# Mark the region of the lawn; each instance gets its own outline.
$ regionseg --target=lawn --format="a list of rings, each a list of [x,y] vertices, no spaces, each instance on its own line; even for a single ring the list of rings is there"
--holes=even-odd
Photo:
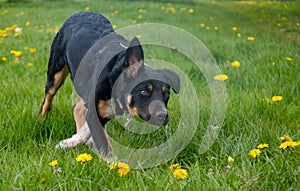
[[[170,3],[163,1],[65,1],[1,2],[0,7],[0,88],[0,190],[300,190],[300,99],[300,3],[296,1],[191,1],[183,0]],[[91,11],[101,13],[110,19],[115,28],[121,32],[124,27],[137,24],[158,23],[176,27],[198,38],[208,49],[215,60],[220,71],[227,79],[214,80],[210,83],[225,86],[223,94],[218,97],[223,100],[215,100],[210,88],[206,73],[197,67],[190,57],[181,54],[182,48],[190,45],[185,43],[181,46],[172,47],[173,51],[166,47],[147,44],[144,49],[146,60],[159,59],[173,64],[183,76],[188,77],[190,86],[182,86],[182,92],[178,95],[172,93],[169,107],[170,111],[170,124],[149,135],[137,135],[128,131],[114,121],[109,124],[107,131],[116,140],[124,145],[129,144],[134,148],[149,148],[161,144],[174,134],[181,120],[188,122],[199,119],[198,126],[190,127],[185,122],[185,127],[196,129],[186,147],[170,160],[150,168],[131,169],[127,174],[121,169],[113,169],[90,149],[84,146],[69,150],[56,150],[55,145],[61,140],[69,137],[76,131],[72,113],[72,100],[73,87],[69,77],[54,99],[53,108],[43,120],[38,120],[40,105],[43,100],[50,46],[55,34],[66,19],[73,14],[82,11]],[[206,131],[213,119],[221,122],[218,136],[204,153],[201,145]],[[197,106],[199,110],[198,116],[189,115],[183,119],[179,103],[184,103],[187,111]],[[214,116],[213,102],[226,103],[226,109],[215,111],[221,116]],[[178,31],[164,33],[154,28],[153,39],[160,35],[176,36]],[[91,155],[92,159],[85,162],[77,161],[79,155],[84,153]],[[170,165],[179,163],[181,169],[170,169]],[[141,43],[146,37],[138,33],[128,38],[140,35]],[[189,99],[193,92],[197,95],[196,100]],[[176,176],[178,172],[186,172],[187,176]],[[190,52],[199,51],[191,45]],[[170,46],[181,37],[170,42]],[[217,120],[224,115],[224,120]],[[57,164],[50,163],[57,159]]]

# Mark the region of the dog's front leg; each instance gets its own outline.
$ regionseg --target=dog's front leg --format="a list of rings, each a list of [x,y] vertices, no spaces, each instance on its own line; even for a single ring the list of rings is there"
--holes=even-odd
[[[76,134],[74,134],[71,138],[63,140],[64,141],[58,142],[60,143],[56,145],[56,148],[68,149],[76,147],[81,144],[83,144],[87,142],[91,137],[91,133],[87,123],[85,120],[85,123],[83,125]]]

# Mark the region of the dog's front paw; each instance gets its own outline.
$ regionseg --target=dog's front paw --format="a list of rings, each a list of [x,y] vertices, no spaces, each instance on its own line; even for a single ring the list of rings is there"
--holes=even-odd
[[[70,138],[60,141],[55,147],[57,149],[68,149],[76,147],[81,144],[85,142],[83,141],[82,141],[81,137],[77,134],[74,135]]]

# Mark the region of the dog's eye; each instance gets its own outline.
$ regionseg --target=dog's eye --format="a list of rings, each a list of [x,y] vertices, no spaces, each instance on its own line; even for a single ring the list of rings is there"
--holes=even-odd
[[[144,96],[148,96],[149,94],[149,92],[145,90],[141,90],[139,93]]]

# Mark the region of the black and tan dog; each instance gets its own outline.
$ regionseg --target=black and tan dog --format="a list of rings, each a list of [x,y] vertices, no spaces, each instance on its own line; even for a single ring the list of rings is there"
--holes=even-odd
[[[169,99],[171,87],[177,94],[179,91],[180,83],[179,78],[174,71],[166,69],[154,70],[144,63],[144,57],[142,48],[138,39],[134,38],[131,42],[127,42],[123,37],[119,36],[120,41],[119,45],[124,49],[112,58],[105,66],[99,75],[96,86],[95,106],[97,109],[97,114],[100,121],[103,126],[116,115],[120,115],[127,112],[133,116],[137,116],[153,125],[162,125],[168,123],[168,117],[167,104]],[[114,32],[110,22],[103,16],[97,13],[85,12],[81,12],[73,15],[66,21],[57,34],[53,41],[48,66],[47,81],[45,89],[45,97],[40,110],[40,119],[44,116],[47,110],[51,109],[52,104],[52,100],[58,90],[70,72],[73,83],[81,61],[87,52],[95,43]],[[91,136],[91,134],[86,121],[85,114],[88,108],[83,97],[73,107],[73,111],[77,129],[77,133],[70,138],[60,142],[57,147],[67,148],[71,148],[88,141]],[[121,86],[116,94],[118,95],[117,104],[112,104],[112,95],[113,87],[119,75],[123,75]],[[147,75],[152,74],[166,80],[152,79],[148,78],[141,82],[135,83],[137,79],[140,79]],[[127,96],[125,91],[132,88]],[[133,88],[129,86],[135,84]],[[106,46],[110,46],[109,42]]]

